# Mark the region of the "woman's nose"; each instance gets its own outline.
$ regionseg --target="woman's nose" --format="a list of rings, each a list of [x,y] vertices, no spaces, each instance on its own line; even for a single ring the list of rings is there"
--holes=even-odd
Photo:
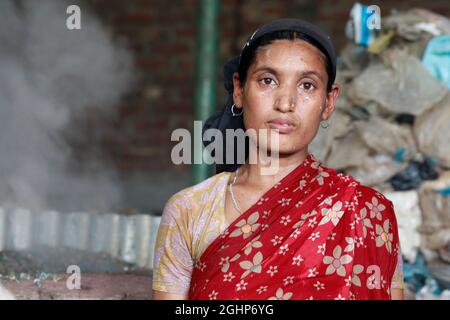
[[[291,112],[295,110],[296,104],[296,95],[295,95],[290,92],[284,92],[284,93],[280,95],[275,104],[275,109],[276,109],[281,112]]]

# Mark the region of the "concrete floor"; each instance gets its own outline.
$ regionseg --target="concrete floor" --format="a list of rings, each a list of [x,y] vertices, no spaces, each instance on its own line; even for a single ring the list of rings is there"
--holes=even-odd
[[[16,300],[72,300],[76,299],[89,300],[147,300],[151,298],[151,293],[152,279],[151,275],[121,274],[92,273],[90,274],[82,274],[80,281],[81,285],[80,289],[68,290],[67,281],[70,275],[66,274],[58,275],[58,280],[50,279],[42,280],[39,286],[31,280],[22,280],[18,281],[12,280],[3,280],[2,285],[15,296]]]

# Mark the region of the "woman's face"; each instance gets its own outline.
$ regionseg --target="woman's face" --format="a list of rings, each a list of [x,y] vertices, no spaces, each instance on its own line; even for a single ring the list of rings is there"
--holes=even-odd
[[[244,107],[244,122],[246,129],[252,128],[259,132],[263,129],[271,130],[278,129],[275,134],[279,136],[279,156],[295,153],[304,149],[313,139],[317,132],[321,121],[328,119],[334,110],[334,105],[339,92],[339,87],[335,84],[329,94],[326,89],[328,78],[323,54],[314,46],[302,40],[295,40],[275,40],[270,44],[257,49],[254,62],[250,66],[247,72],[247,79],[243,87],[236,72],[233,77],[234,87],[234,100],[236,107]],[[271,150],[269,141],[268,149]]]

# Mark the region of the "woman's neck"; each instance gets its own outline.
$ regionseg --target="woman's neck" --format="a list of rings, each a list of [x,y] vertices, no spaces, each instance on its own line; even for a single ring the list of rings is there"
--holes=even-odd
[[[249,186],[256,187],[260,189],[267,189],[271,187],[286,176],[301,163],[305,160],[308,154],[308,150],[307,147],[294,154],[287,156],[280,155],[277,159],[272,159],[271,166],[273,167],[272,174],[266,174],[268,165],[262,162],[259,157],[257,163],[246,163],[241,166],[239,170],[238,181],[239,184]]]

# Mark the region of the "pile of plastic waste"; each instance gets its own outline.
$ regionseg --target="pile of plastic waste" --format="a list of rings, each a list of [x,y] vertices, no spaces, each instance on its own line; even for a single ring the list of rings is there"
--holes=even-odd
[[[414,299],[450,299],[450,267],[450,45],[450,19],[423,9],[412,9],[405,12],[394,12],[388,16],[377,16],[377,11],[356,2],[351,12],[346,32],[351,40],[339,54],[337,81],[341,86],[341,94],[327,130],[321,128],[311,147],[311,151],[328,166],[351,175],[364,184],[372,186],[384,194],[393,202],[399,225],[400,240],[405,263],[404,268],[406,286]]]

